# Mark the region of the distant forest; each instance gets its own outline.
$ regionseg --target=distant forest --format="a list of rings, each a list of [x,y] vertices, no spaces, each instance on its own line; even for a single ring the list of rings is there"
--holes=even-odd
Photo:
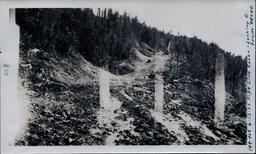
[[[225,52],[225,68],[226,90],[235,97],[239,101],[238,105],[246,102],[245,98],[246,88],[247,58],[243,58],[224,51],[214,43],[209,44],[195,37],[190,38],[185,36],[177,36],[161,31],[154,27],[147,26],[145,23],[141,23],[136,17],[130,17],[127,12],[122,15],[112,9],[98,9],[96,15],[90,7],[85,9],[16,9],[17,23],[20,27],[21,34],[20,49],[26,51],[36,48],[44,52],[55,52],[65,54],[73,50],[80,52],[82,56],[96,66],[107,68],[111,72],[116,74],[115,65],[122,61],[126,60],[130,58],[130,50],[133,48],[139,48],[141,44],[146,43],[154,52],[163,51],[168,54],[167,48],[170,41],[171,43],[170,49],[172,57],[169,61],[175,61],[175,65],[171,63],[169,72],[165,72],[165,75],[177,78],[189,77],[194,79],[203,80],[208,80],[214,83],[215,71],[215,59],[218,52]],[[246,116],[244,111],[242,115]]]

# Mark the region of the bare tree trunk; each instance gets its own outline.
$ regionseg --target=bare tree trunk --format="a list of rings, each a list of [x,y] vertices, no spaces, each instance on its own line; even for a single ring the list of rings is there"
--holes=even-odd
[[[232,77],[232,93],[233,97],[235,93],[235,77],[237,73],[235,72],[237,71],[235,71]]]
[[[215,123],[218,124],[219,122],[224,120],[225,102],[225,97],[226,93],[225,88],[225,80],[224,65],[224,61],[225,61],[224,57],[224,53],[220,52],[219,52],[216,58],[215,69]]]
[[[171,52],[171,39],[168,44],[167,50],[170,55]]]
[[[176,70],[178,74],[179,66],[179,62],[180,56],[181,55],[177,54],[177,59]]]

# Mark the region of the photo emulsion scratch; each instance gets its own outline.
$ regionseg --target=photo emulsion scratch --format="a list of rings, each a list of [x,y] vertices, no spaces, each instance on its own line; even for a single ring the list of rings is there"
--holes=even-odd
[[[4,124],[1,134],[2,151],[14,150],[15,152],[31,149],[31,152],[44,152],[41,148],[58,152],[82,152],[73,149],[84,148],[84,152],[92,147],[92,151],[100,151],[101,148],[138,148],[140,151],[147,147],[159,148],[162,152],[176,147],[177,151],[187,150],[186,148],[195,151],[196,148],[210,148],[222,152],[218,147],[228,150],[233,147],[242,147],[252,152],[255,135],[252,132],[256,124],[251,121],[256,118],[252,108],[255,107],[251,102],[251,93],[256,92],[249,88],[255,79],[251,80],[251,66],[247,66],[256,61],[250,56],[254,52],[251,45],[254,43],[255,36],[252,21],[255,17],[252,15],[253,9],[248,4],[239,1],[233,3],[226,1],[222,3],[217,0],[215,3],[199,1],[194,2],[176,1],[162,3],[122,2],[127,5],[125,7],[118,7],[119,3],[71,6],[70,7],[40,8],[40,7],[9,7],[7,13],[9,16],[4,19],[9,22],[0,29],[4,34],[9,35],[4,39],[0,38],[1,56],[13,58],[1,58],[1,124]],[[187,146],[187,145],[203,145],[203,146]],[[146,145],[140,150],[141,145]]]

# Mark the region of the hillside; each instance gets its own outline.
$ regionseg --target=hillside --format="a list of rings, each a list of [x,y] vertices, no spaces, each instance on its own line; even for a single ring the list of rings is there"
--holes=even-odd
[[[99,97],[99,88],[98,75],[100,68],[94,66],[83,58],[79,53],[75,52],[63,55],[42,53],[33,59],[21,52],[21,63],[30,63],[33,68],[27,68],[20,64],[20,76],[26,89],[30,91],[31,107],[31,117],[24,137],[17,140],[16,145],[126,145],[158,145],[181,144],[245,144],[245,137],[242,132],[246,131],[244,119],[230,114],[231,118],[227,119],[227,123],[219,128],[214,126],[213,122],[214,106],[213,85],[207,81],[198,81],[191,79],[184,79],[174,80],[170,78],[164,78],[164,109],[163,113],[157,111],[153,109],[154,97],[154,78],[144,78],[148,76],[154,71],[152,66],[164,61],[166,56],[159,53],[148,57],[134,49],[137,56],[137,61],[133,65],[139,67],[134,67],[134,72],[124,75],[116,75],[109,73],[111,80],[110,84],[111,104],[111,111],[100,110]],[[233,100],[231,95],[228,101]],[[150,63],[146,62],[150,59]]]

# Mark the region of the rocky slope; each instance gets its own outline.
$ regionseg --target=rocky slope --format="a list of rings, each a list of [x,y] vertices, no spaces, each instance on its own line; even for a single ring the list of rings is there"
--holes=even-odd
[[[190,145],[201,144],[245,144],[246,140],[246,126],[245,119],[235,116],[231,113],[228,113],[226,120],[221,126],[215,126],[213,122],[214,106],[214,87],[208,80],[203,81],[192,79],[187,76],[177,79],[168,74],[168,55],[161,51],[150,53],[152,49],[145,44],[131,49],[132,57],[128,60],[123,62],[119,69],[124,67],[129,68],[130,72],[123,75],[115,75],[108,72],[110,77],[110,98],[112,105],[111,111],[101,110],[99,102],[99,87],[98,74],[101,68],[96,67],[86,60],[78,53],[74,51],[63,54],[53,53],[51,54],[42,52],[33,57],[28,56],[26,52],[21,52],[20,67],[20,77],[30,99],[31,104],[29,110],[31,115],[28,121],[26,132],[23,137],[17,139],[16,145],[161,145],[184,144]],[[155,73],[160,73],[164,72],[164,109],[163,113],[154,110],[154,91]],[[227,104],[232,104],[233,99],[231,95],[228,95]],[[32,67],[26,67],[29,63]]]

